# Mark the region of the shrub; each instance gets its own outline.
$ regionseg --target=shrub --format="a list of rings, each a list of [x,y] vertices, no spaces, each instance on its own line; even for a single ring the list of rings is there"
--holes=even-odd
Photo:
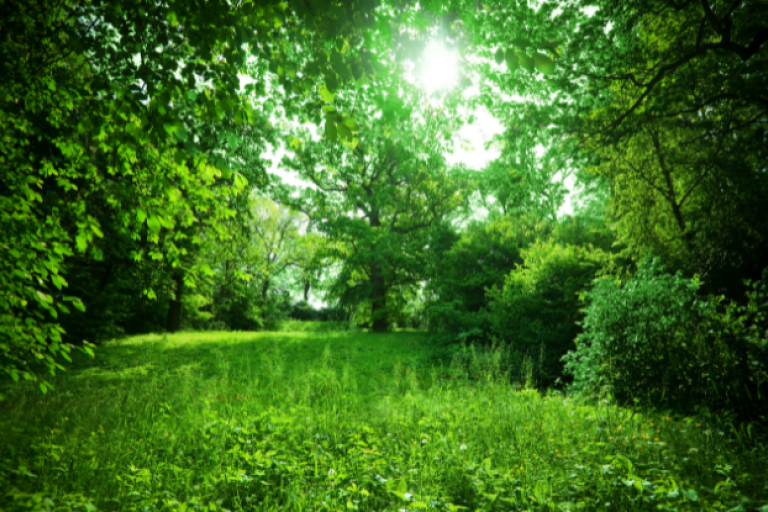
[[[584,247],[561,245],[551,240],[545,242],[537,242],[523,251],[524,263],[507,275],[503,287],[497,287],[489,291],[490,305],[490,320],[494,336],[510,344],[520,365],[533,364],[533,378],[537,385],[546,387],[557,383],[563,375],[563,364],[561,360],[567,351],[574,348],[574,340],[581,330],[577,324],[581,317],[579,309],[578,293],[590,286],[596,272],[605,258],[605,253],[590,246]],[[512,375],[526,374],[525,368],[512,368]]]
[[[759,407],[761,393],[765,393],[765,329],[765,285],[757,286],[745,307],[733,302],[724,308],[718,307],[723,300],[698,295],[701,284],[697,276],[692,279],[666,273],[656,257],[642,261],[634,279],[624,285],[611,278],[600,279],[589,294],[582,334],[577,338],[577,349],[564,357],[566,371],[574,376],[573,390],[592,393],[605,385],[619,402],[668,407],[684,412],[700,407],[732,412],[746,420],[766,411]]]
[[[433,249],[430,280],[426,289],[427,302],[425,312],[430,331],[449,334],[452,339],[462,334],[461,339],[473,339],[487,342],[490,331],[486,290],[504,281],[505,276],[522,261],[521,251],[540,237],[548,237],[552,228],[547,222],[534,216],[501,217],[486,225],[472,224],[457,238],[446,235],[440,240],[430,243]]]

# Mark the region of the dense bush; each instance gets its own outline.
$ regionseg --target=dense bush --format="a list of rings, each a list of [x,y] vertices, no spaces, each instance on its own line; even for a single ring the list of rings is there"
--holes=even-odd
[[[583,333],[577,338],[577,350],[565,356],[566,370],[574,376],[575,391],[596,391],[605,385],[619,402],[668,407],[687,412],[699,406],[736,413],[741,419],[755,419],[767,412],[760,399],[766,392],[766,309],[768,305],[765,283],[756,284],[745,305],[733,302],[722,308],[722,299],[699,296],[700,283],[698,277],[688,279],[679,274],[666,274],[657,258],[642,261],[635,279],[623,285],[610,277],[599,280],[589,294]]]
[[[531,374],[536,385],[546,387],[557,383],[563,375],[563,364],[561,360],[568,350],[574,348],[574,340],[581,330],[577,324],[581,317],[578,299],[579,292],[588,288],[606,257],[606,253],[588,246],[582,247],[558,244],[550,240],[546,242],[538,242],[522,252],[525,264],[519,265],[505,279],[503,285],[489,291],[489,318],[493,335],[498,339],[510,344],[515,355],[512,375]]]
[[[549,223],[533,216],[501,217],[486,225],[472,224],[458,237],[447,234],[435,241],[443,244],[432,244],[433,257],[430,281],[426,289],[427,302],[426,315],[430,330],[466,339],[474,338],[488,340],[490,328],[486,290],[503,282],[506,275],[518,264],[522,263],[521,251],[540,237],[547,238],[553,229]]]

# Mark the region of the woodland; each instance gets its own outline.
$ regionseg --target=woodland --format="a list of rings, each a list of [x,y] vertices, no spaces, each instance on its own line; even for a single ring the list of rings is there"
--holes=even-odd
[[[229,0],[0,0],[0,385],[10,398],[20,386],[33,386],[39,396],[56,391],[56,379],[111,340],[154,333],[272,332],[288,321],[325,322],[342,332],[369,333],[370,344],[405,331],[420,332],[427,345],[450,351],[505,348],[504,370],[518,386],[576,397],[609,397],[614,404],[682,415],[709,414],[764,433],[768,406],[768,4],[762,0]],[[469,144],[457,135],[477,127],[490,115],[502,129],[477,150],[494,156],[477,169],[453,157]]]

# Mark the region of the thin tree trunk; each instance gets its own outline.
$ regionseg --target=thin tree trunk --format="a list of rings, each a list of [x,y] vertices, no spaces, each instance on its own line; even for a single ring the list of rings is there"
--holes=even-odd
[[[371,296],[372,314],[372,332],[387,332],[389,323],[386,305],[386,289],[383,278],[378,263],[374,262],[372,266],[370,277],[372,288]]]

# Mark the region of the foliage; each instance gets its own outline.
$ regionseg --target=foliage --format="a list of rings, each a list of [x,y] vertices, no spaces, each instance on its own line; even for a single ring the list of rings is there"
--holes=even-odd
[[[618,223],[617,236],[634,259],[652,252],[663,257],[666,265],[701,275],[710,291],[739,297],[743,278],[756,279],[767,264],[768,222],[764,213],[766,144],[768,30],[761,2],[678,2],[671,0],[613,0],[539,3],[533,4],[495,0],[471,9],[468,2],[453,2],[461,27],[466,63],[480,83],[479,101],[505,125],[502,153],[486,187],[496,190],[499,198],[511,197],[520,202],[519,181],[575,168],[577,179],[585,182],[585,171],[596,172],[610,182],[612,215]],[[554,68],[534,70],[519,59],[510,63],[506,57],[536,50],[554,58]],[[530,148],[540,148],[542,165],[531,165]],[[445,2],[432,2],[433,9]]]
[[[288,186],[279,191],[280,200],[305,212],[329,241],[325,253],[343,264],[331,292],[346,307],[356,307],[365,302],[370,309],[372,327],[376,332],[389,328],[391,307],[386,300],[389,294],[417,284],[423,274],[427,250],[423,238],[431,226],[462,202],[459,180],[449,174],[444,154],[446,142],[451,135],[452,119],[444,110],[426,106],[418,90],[404,81],[391,76],[389,80],[379,80],[378,87],[346,91],[335,98],[335,104],[354,113],[355,119],[341,115],[335,106],[325,105],[326,123],[325,139],[316,141],[307,129],[299,132],[290,140],[294,156],[285,158],[283,165],[311,183],[312,187],[303,189],[296,194]],[[342,143],[333,144],[337,137],[343,138]]]
[[[534,215],[517,217],[499,217],[486,225],[472,224],[457,238],[448,233],[435,233],[430,264],[430,280],[427,286],[428,302],[426,308],[430,329],[436,332],[450,333],[455,336],[464,333],[463,338],[487,338],[490,328],[487,315],[488,303],[486,291],[492,287],[503,282],[505,276],[522,261],[521,251],[540,238],[546,238],[552,229],[551,225]]]
[[[66,293],[66,260],[90,250],[94,260],[100,261],[100,250],[94,243],[104,231],[93,209],[92,198],[99,198],[117,213],[116,224],[139,245],[130,254],[136,260],[164,261],[176,284],[171,303],[180,305],[184,285],[190,286],[203,270],[189,264],[189,255],[200,236],[217,237],[222,221],[232,215],[233,198],[245,188],[247,172],[238,172],[247,161],[243,133],[254,120],[254,108],[273,111],[273,105],[260,106],[256,99],[266,95],[264,70],[268,65],[285,91],[303,95],[316,85],[310,77],[323,75],[327,82],[345,83],[373,72],[371,59],[361,53],[362,32],[373,24],[375,3],[367,0],[338,3],[323,0],[288,4],[277,0],[261,2],[161,2],[148,7],[138,0],[103,2],[99,0],[37,0],[30,2],[1,2],[0,28],[5,37],[0,48],[0,130],[2,169],[0,184],[0,229],[5,234],[0,262],[0,352],[2,371],[15,378],[37,379],[26,364],[39,360],[51,371],[60,367],[56,358],[69,356],[58,317],[72,306],[82,310],[82,301]],[[313,58],[295,54],[286,43],[298,41],[313,52]],[[245,71],[254,81],[241,96],[239,75]],[[332,44],[347,49],[341,63]],[[156,293],[150,288],[143,291],[151,298]],[[247,56],[257,56],[254,65]]]
[[[532,380],[540,387],[548,387],[559,382],[563,377],[562,357],[575,347],[574,340],[580,332],[579,324],[581,319],[578,296],[590,287],[596,272],[607,258],[606,254],[591,246],[562,245],[551,239],[545,242],[538,241],[522,251],[523,263],[518,265],[503,281],[489,291],[489,317],[494,337],[510,345],[515,355],[512,372],[516,375],[525,374],[524,364],[531,365]]]
[[[9,510],[72,508],[76,510],[284,510],[291,507],[307,510],[537,510],[567,509],[637,511],[713,512],[738,508],[758,510],[766,504],[766,445],[749,429],[732,429],[716,419],[635,413],[603,402],[590,405],[554,393],[546,396],[511,385],[501,370],[502,353],[468,351],[468,364],[429,365],[439,355],[423,335],[392,333],[384,335],[334,332],[204,333],[137,337],[106,343],[95,361],[77,361],[77,369],[57,376],[54,389],[44,398],[30,386],[13,386],[0,419],[0,509]]]
[[[612,191],[610,214],[616,221],[617,237],[628,246],[625,252],[637,258],[649,252],[659,255],[672,268],[701,274],[709,291],[736,297],[742,294],[741,280],[745,278],[758,278],[761,271],[768,263],[764,256],[768,249],[768,222],[764,210],[765,198],[768,194],[768,179],[760,170],[759,153],[751,148],[755,136],[762,128],[754,127],[752,133],[743,133],[737,137],[721,136],[712,141],[715,136],[677,122],[646,124],[635,133],[625,137],[619,142],[594,148],[601,162],[590,171],[610,179]],[[744,120],[732,119],[733,124]]]
[[[721,300],[697,294],[701,285],[698,278],[686,279],[680,274],[666,274],[657,257],[642,262],[634,279],[623,286],[610,278],[601,279],[589,294],[582,334],[577,339],[577,350],[565,356],[567,370],[574,375],[574,389],[594,391],[605,385],[620,402],[672,407],[688,413],[696,406],[738,413],[742,419],[756,419],[767,411],[759,405],[766,386],[765,318],[765,285],[755,288],[746,307],[732,303],[719,313],[717,306]]]

